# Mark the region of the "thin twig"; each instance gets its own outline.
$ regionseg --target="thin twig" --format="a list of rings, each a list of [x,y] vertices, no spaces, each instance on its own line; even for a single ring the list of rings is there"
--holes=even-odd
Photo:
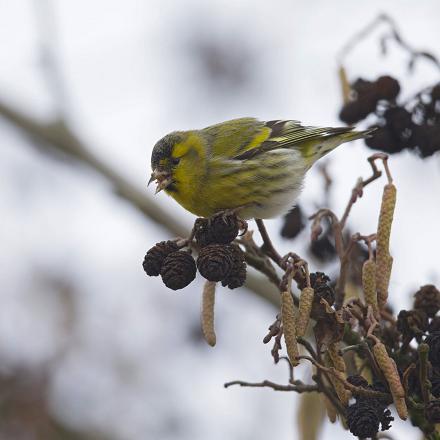
[[[295,385],[286,385],[278,384],[268,380],[263,380],[265,381],[255,383],[237,380],[231,381],[224,384],[224,387],[227,388],[234,385],[238,385],[244,387],[268,387],[273,389],[277,391],[293,391],[298,393],[309,392],[320,392],[319,387],[315,385],[306,385],[299,381],[295,381]]]
[[[380,24],[385,23],[390,27],[391,33],[382,37],[381,40],[382,53],[385,51],[387,40],[391,39],[392,40],[403,49],[410,54],[410,60],[407,66],[411,69],[417,59],[422,58],[426,59],[432,62],[436,67],[440,69],[440,61],[433,55],[425,51],[415,49],[403,39],[394,21],[387,14],[380,14],[371,22],[352,37],[350,39],[343,47],[337,56],[338,62],[341,66],[346,57],[358,44],[375,30]]]
[[[310,356],[298,356],[299,359],[304,359],[310,361],[314,365],[321,371],[329,373],[342,383],[346,389],[352,392],[352,394],[366,397],[382,399],[390,400],[390,394],[372,390],[360,387],[353,385],[346,380],[339,371],[332,367],[326,367],[322,365]]]
[[[262,249],[277,265],[281,267],[282,261],[282,257],[276,250],[269,236],[263,221],[262,219],[255,219],[258,228],[263,241]]]

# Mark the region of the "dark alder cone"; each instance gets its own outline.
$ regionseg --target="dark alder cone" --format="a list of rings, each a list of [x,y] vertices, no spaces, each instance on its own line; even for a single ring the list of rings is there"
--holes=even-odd
[[[412,121],[412,116],[410,112],[403,107],[390,107],[385,111],[384,116],[385,121],[386,125],[393,135],[398,141],[402,148],[409,148],[415,146],[413,142],[413,137],[411,136],[415,126]]]
[[[314,289],[314,303],[315,301],[319,302],[321,298],[326,300],[329,305],[333,305],[335,298],[335,293],[333,288],[330,283],[330,279],[325,273],[321,272],[317,272],[315,273],[311,273],[310,276],[311,287]]]
[[[375,399],[368,400],[363,398],[347,408],[347,424],[350,431],[353,435],[362,438],[370,438],[376,435],[379,430],[380,418],[375,406],[376,402]]]
[[[239,232],[239,224],[237,216],[235,214],[227,215],[220,214],[213,217],[210,224],[211,233],[215,243],[222,244],[228,244],[232,242],[237,236]]]
[[[440,123],[437,123],[437,125],[433,125],[425,124],[417,126],[413,129],[413,141],[416,146],[420,156],[424,158],[432,155],[438,151],[440,151]]]
[[[431,400],[425,408],[425,416],[428,422],[433,423],[433,424],[440,423],[440,400]]]
[[[428,326],[428,317],[424,310],[418,309],[414,310],[409,310],[411,311],[402,310],[399,312],[397,322],[397,329],[401,332],[404,337],[420,337],[427,330]]]
[[[435,398],[440,398],[440,370],[438,369],[433,369],[432,373],[430,377],[430,381],[432,386],[431,392]]]
[[[318,239],[311,242],[310,247],[310,251],[314,257],[323,262],[333,260],[336,256],[336,250],[334,245],[330,237],[330,229],[327,229],[324,234],[321,235]]]
[[[432,100],[437,101],[435,100],[440,100],[440,84],[439,82],[431,91],[431,96]]]
[[[414,308],[423,310],[429,317],[433,318],[440,309],[440,292],[434,285],[430,284],[422,286],[415,294]]]
[[[368,383],[366,379],[363,376],[359,375],[351,375],[347,377],[347,381],[351,384],[355,386],[364,388],[368,387]]]
[[[209,220],[204,218],[197,218],[194,225],[194,237],[197,243],[201,248],[209,244],[213,243],[213,239],[211,235],[211,231],[209,227]]]
[[[440,316],[435,316],[431,321],[428,327],[428,333],[432,334],[432,333],[436,332],[440,332]]]
[[[344,105],[339,114],[339,119],[349,125],[356,123],[364,119],[371,113],[375,111],[377,103],[377,98],[373,95],[368,95],[362,99],[357,100],[348,102]]]
[[[283,226],[281,230],[281,236],[287,238],[292,239],[296,237],[301,231],[304,228],[303,215],[302,211],[299,205],[297,205],[284,217],[284,221]]]
[[[376,131],[369,137],[364,140],[367,146],[373,149],[379,150],[390,154],[397,153],[403,150],[403,145],[399,141],[394,135],[388,127],[378,127]]]
[[[324,299],[329,305],[333,305],[335,298],[335,293],[333,288],[330,282],[330,278],[324,273],[322,272],[310,273],[310,282],[311,286],[314,290],[314,296],[312,306],[312,310],[311,314],[315,316],[326,316],[325,308],[323,304],[319,300]],[[306,283],[304,279],[298,286],[301,290],[306,287]]]
[[[201,249],[197,261],[197,267],[201,275],[208,280],[216,282],[221,281],[226,278],[232,269],[233,261],[232,251],[229,246],[218,244],[211,244]]]
[[[195,279],[196,273],[196,267],[194,259],[188,252],[182,251],[178,251],[170,254],[165,258],[161,271],[161,276],[164,283],[167,287],[173,290],[178,290],[183,288],[190,284]]]
[[[145,256],[143,263],[143,268],[147,275],[152,276],[159,276],[163,263],[165,259],[169,254],[178,250],[179,249],[177,245],[174,241],[163,241],[158,243],[149,250]]]
[[[237,237],[239,230],[239,224],[237,216],[235,214],[227,215],[219,214],[209,219],[201,218],[197,218],[195,225],[195,237],[196,241],[201,247],[216,243],[219,244],[227,244],[232,242]]]
[[[233,289],[240,287],[245,283],[246,277],[246,264],[244,254],[242,250],[236,244],[230,244],[229,247],[231,252],[232,260],[232,266],[231,270],[227,276],[222,280],[222,286],[227,287]]]
[[[424,342],[429,345],[430,350],[429,351],[429,359],[431,363],[434,368],[440,368],[440,331],[437,331],[432,333],[426,338]]]
[[[380,99],[394,100],[398,95],[400,91],[400,85],[398,81],[390,76],[381,76],[376,80],[375,84],[375,88],[377,95]]]

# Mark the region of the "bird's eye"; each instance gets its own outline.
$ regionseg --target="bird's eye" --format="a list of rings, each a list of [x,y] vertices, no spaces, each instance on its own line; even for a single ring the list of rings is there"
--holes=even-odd
[[[171,157],[171,160],[170,158],[171,163],[173,166],[177,166],[179,164],[180,160],[180,158]]]

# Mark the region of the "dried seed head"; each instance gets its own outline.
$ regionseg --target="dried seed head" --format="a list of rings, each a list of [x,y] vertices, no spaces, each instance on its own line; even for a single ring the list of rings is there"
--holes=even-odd
[[[246,267],[245,257],[243,252],[238,245],[232,244],[228,246],[231,252],[232,260],[232,266],[231,270],[227,276],[222,280],[222,286],[226,287],[226,286],[230,289],[234,289],[241,286],[245,283],[246,277]]]
[[[168,255],[165,259],[162,266],[160,274],[165,285],[172,290],[178,290],[183,288],[190,284],[195,279],[196,273],[196,267],[194,259],[188,252],[182,251],[177,251]]]
[[[365,301],[367,305],[371,305],[375,316],[379,315],[378,314],[377,294],[376,289],[376,263],[372,260],[368,260],[363,264],[362,271],[362,282]]]
[[[428,317],[433,318],[437,313],[440,309],[440,292],[434,285],[431,284],[422,286],[415,294],[414,308],[424,310]]]
[[[405,394],[396,365],[393,359],[389,357],[385,345],[377,341],[373,348],[373,353],[376,361],[387,381],[392,395],[395,406],[400,418],[405,421],[408,416],[408,413],[405,401]]]
[[[216,342],[216,336],[214,326],[214,316],[215,294],[216,282],[206,281],[203,290],[202,294],[201,317],[201,323],[202,333],[205,339],[210,346],[215,346]]]
[[[145,256],[143,263],[143,268],[147,275],[152,276],[159,276],[163,263],[165,259],[169,254],[178,250],[179,249],[175,241],[163,241],[158,243],[149,250]]]
[[[310,313],[311,313],[314,296],[314,289],[310,287],[306,287],[302,289],[299,300],[299,308],[297,326],[297,331],[297,336],[303,337],[306,332],[307,327],[310,319]]]
[[[233,263],[231,250],[228,245],[211,244],[202,248],[197,259],[197,267],[201,275],[209,281],[221,281],[227,277],[232,268]]]
[[[296,338],[296,323],[294,305],[293,299],[291,294],[288,290],[281,293],[281,314],[283,327],[284,337],[286,345],[288,356],[292,366],[296,366],[299,362],[297,358],[299,356],[299,352],[297,343]]]

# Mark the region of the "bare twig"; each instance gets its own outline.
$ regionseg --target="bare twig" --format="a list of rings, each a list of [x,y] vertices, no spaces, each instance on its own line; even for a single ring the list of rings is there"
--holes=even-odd
[[[297,358],[308,360],[320,370],[329,373],[342,383],[347,390],[351,391],[353,395],[358,395],[366,397],[382,399],[390,400],[390,396],[388,393],[384,393],[360,387],[353,385],[347,381],[339,371],[332,367],[326,367],[318,362],[310,356],[300,356]]]
[[[354,35],[340,51],[337,57],[339,64],[342,65],[347,55],[364,39],[368,36],[378,27],[383,23],[387,24],[390,29],[390,33],[381,38],[381,44],[382,52],[385,52],[387,40],[392,40],[410,55],[408,66],[411,70],[417,58],[423,58],[433,63],[436,67],[440,69],[440,61],[433,55],[425,51],[415,49],[403,39],[394,21],[387,14],[381,14]]]
[[[254,383],[237,380],[223,384],[225,388],[227,388],[234,385],[238,385],[244,387],[268,387],[273,389],[277,391],[294,391],[298,393],[309,392],[320,392],[319,387],[315,385],[306,385],[299,381],[295,381],[293,385],[284,385],[278,384],[268,380],[263,381]]]

